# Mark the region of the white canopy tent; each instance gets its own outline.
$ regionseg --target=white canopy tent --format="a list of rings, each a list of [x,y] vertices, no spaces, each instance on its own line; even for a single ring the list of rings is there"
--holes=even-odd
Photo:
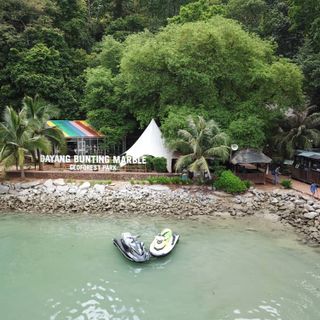
[[[162,133],[153,118],[148,126],[139,138],[130,149],[125,152],[125,155],[130,156],[134,158],[139,158],[146,155],[150,155],[156,157],[163,157],[167,159],[167,168],[168,172],[172,172],[172,164],[173,152],[165,146],[165,142],[162,136]]]

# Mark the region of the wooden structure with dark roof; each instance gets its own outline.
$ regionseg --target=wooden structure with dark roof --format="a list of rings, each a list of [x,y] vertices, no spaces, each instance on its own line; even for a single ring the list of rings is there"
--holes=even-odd
[[[248,180],[254,183],[259,184],[266,184],[266,176],[269,170],[269,164],[271,163],[272,159],[267,156],[262,152],[254,149],[243,149],[236,152],[232,157],[230,161],[233,166],[234,173],[239,177],[244,180]]]
[[[292,177],[298,180],[308,183],[315,183],[320,184],[320,151],[313,151],[297,150],[294,158],[294,162],[292,170]]]

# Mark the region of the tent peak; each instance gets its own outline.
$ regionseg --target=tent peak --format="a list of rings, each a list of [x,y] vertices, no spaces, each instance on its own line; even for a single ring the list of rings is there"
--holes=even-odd
[[[167,168],[170,173],[172,169],[171,163],[173,154],[172,151],[168,149],[162,136],[160,129],[153,118],[149,124],[141,135],[131,148],[124,153],[135,158],[139,158],[146,155],[150,155],[156,157],[165,157],[167,160]]]

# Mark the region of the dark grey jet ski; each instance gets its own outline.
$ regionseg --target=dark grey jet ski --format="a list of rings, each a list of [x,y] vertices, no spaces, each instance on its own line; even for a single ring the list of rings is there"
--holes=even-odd
[[[149,260],[150,259],[150,255],[149,251],[145,249],[144,244],[143,242],[137,240],[138,236],[134,236],[129,233],[122,233],[121,238],[119,239],[113,239],[114,244],[121,252],[126,258],[134,262],[144,262]]]

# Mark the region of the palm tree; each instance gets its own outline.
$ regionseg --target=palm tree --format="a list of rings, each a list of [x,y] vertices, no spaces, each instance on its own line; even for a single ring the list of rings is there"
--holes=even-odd
[[[310,149],[314,146],[318,146],[320,142],[320,132],[318,128],[320,127],[320,113],[315,105],[304,109],[300,111],[292,110],[288,112],[286,117],[280,125],[279,129],[279,133],[276,137],[275,141],[280,151],[282,151],[290,157],[292,157],[296,149]]]
[[[53,145],[57,145],[60,149],[60,150],[65,148],[65,139],[63,134],[61,130],[55,127],[47,127],[47,121],[58,116],[59,112],[54,106],[48,104],[42,99],[37,95],[33,98],[26,96],[23,100],[23,106],[26,110],[27,114],[27,118],[31,127],[33,131],[33,136],[41,136],[50,141]],[[40,149],[36,150],[37,158],[39,166],[40,171],[42,167],[40,160]]]
[[[170,143],[170,146],[177,150],[181,151],[185,155],[180,156],[176,164],[176,171],[180,171],[184,168],[188,168],[192,173],[200,172],[203,177],[206,171],[209,175],[209,180],[211,177],[207,160],[208,159],[214,157],[224,160],[228,159],[229,155],[228,137],[225,133],[221,131],[219,127],[214,120],[206,121],[203,117],[199,116],[195,119],[190,116],[187,123],[187,129],[178,131],[178,139]]]
[[[49,141],[38,135],[33,135],[33,132],[27,120],[26,109],[23,108],[21,111],[17,112],[11,107],[6,107],[4,114],[4,122],[0,124],[0,144],[1,148],[0,153],[0,162],[3,162],[6,167],[15,163],[17,169],[20,168],[22,178],[25,177],[24,169],[25,157],[27,153],[31,153],[38,149],[47,152],[51,149],[51,145]]]

